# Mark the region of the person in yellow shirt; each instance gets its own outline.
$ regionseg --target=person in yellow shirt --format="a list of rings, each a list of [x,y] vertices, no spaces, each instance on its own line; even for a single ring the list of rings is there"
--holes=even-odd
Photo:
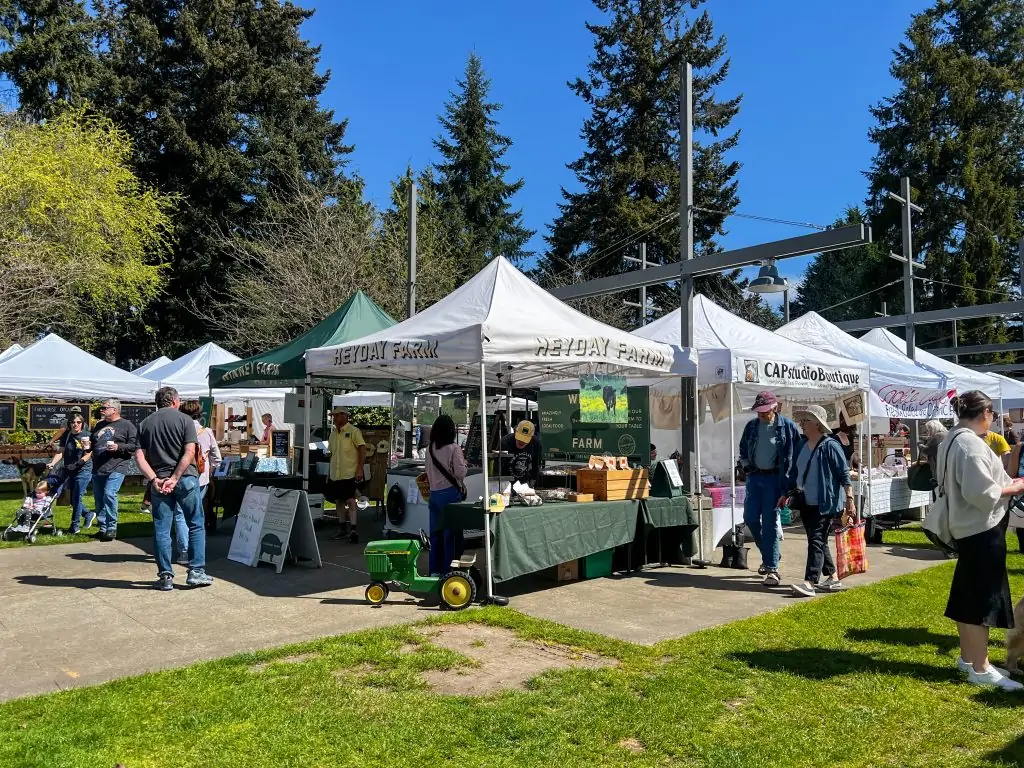
[[[990,447],[997,456],[1002,457],[1009,453],[1011,449],[1006,439],[1000,433],[989,431],[983,439],[986,444]]]
[[[329,437],[330,467],[328,497],[337,504],[340,532],[332,538],[336,540],[348,539],[353,543],[358,543],[356,498],[359,485],[363,483],[364,475],[363,469],[366,456],[365,442],[360,430],[349,422],[349,412],[345,406],[332,409],[334,427]]]

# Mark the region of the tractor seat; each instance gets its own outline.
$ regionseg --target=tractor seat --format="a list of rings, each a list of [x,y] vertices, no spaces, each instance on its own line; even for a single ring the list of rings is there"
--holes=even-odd
[[[460,559],[452,561],[451,566],[452,568],[463,569],[467,569],[475,565],[477,557],[476,552],[468,555],[463,555]]]

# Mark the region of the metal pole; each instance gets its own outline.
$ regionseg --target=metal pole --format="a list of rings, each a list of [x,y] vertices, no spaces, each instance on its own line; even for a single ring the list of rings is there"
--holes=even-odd
[[[958,321],[954,318],[952,321],[952,347],[956,348],[958,345]],[[953,362],[958,364],[959,360],[959,355],[955,354],[953,356]]]
[[[311,378],[307,373],[303,388],[304,407],[303,426],[304,441],[303,448],[303,490],[308,492],[309,486],[310,456],[311,428]]]
[[[679,111],[680,171],[680,215],[679,226],[680,262],[693,259],[693,90],[692,67],[688,62],[682,66]],[[696,464],[695,426],[697,411],[697,379],[683,378],[681,387],[683,394],[681,405],[681,442],[682,478],[690,494],[700,493],[699,468]],[[686,274],[679,279],[680,303],[680,347],[693,348],[693,304],[694,284],[692,275]]]
[[[913,283],[913,270],[911,189],[909,177],[903,176],[901,180],[901,195],[903,199],[902,216],[902,253],[904,260],[904,311],[907,317],[905,328],[907,355],[911,360],[915,360],[915,352],[916,344],[914,323],[912,316],[914,312]]]
[[[1019,260],[1020,292],[1020,297],[1024,298],[1024,236],[1022,236],[1018,246]],[[1024,334],[1024,314],[1021,317],[1021,322],[1022,334]]]
[[[408,256],[408,291],[407,316],[411,317],[416,314],[417,243],[417,190],[415,182],[410,179],[409,198]]]
[[[486,387],[486,371],[485,364],[481,362],[480,367],[480,406],[479,411],[482,442],[482,461],[484,492],[483,505],[485,532],[485,562],[487,574],[486,593],[486,598],[490,599],[493,594],[490,506],[489,447],[487,428]]]
[[[790,292],[788,287],[784,292],[784,322],[788,324],[790,321]]]
[[[643,285],[640,289],[640,300],[641,326],[647,325],[647,287]],[[640,243],[640,250],[641,270],[647,270],[646,246],[646,242]]]

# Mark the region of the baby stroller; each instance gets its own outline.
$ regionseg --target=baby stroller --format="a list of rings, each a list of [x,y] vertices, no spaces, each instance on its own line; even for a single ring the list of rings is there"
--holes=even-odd
[[[62,536],[64,532],[56,526],[54,518],[54,507],[63,492],[67,479],[67,473],[62,473],[63,477],[52,475],[45,478],[49,488],[45,498],[39,504],[31,504],[32,497],[28,497],[15,515],[14,519],[0,535],[1,540],[13,540],[18,537],[22,537],[30,544],[35,543],[38,534],[47,529],[55,536]]]

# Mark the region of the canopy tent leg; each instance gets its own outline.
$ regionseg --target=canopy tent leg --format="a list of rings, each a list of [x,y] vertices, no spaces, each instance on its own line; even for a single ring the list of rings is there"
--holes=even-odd
[[[480,401],[481,405],[479,412],[481,422],[483,478],[484,490],[483,508],[484,514],[485,561],[486,569],[486,593],[481,603],[503,606],[508,604],[508,598],[494,595],[493,590],[491,529],[489,461],[488,451],[489,443],[487,430],[486,385],[486,365],[481,361],[480,368]]]
[[[867,399],[867,408],[866,408],[868,428],[868,440],[866,448],[867,460],[867,492],[866,503],[867,511],[871,512],[873,508],[872,500],[873,498],[873,491],[871,474],[873,459],[871,413],[871,398],[869,393]],[[865,500],[862,499],[861,506],[861,517],[864,517]],[[870,388],[870,373],[867,380]],[[862,467],[863,465],[863,455],[862,457]]]
[[[303,425],[304,442],[302,451],[303,457],[303,477],[302,486],[304,491],[308,492],[309,488],[311,428],[311,377],[306,375],[303,389],[303,404],[304,408]]]
[[[731,499],[730,505],[732,540],[733,545],[741,546],[736,534],[736,488],[735,475],[736,453],[734,404],[735,400],[735,383],[730,380],[728,393],[729,401],[729,427],[730,449],[730,477]]]
[[[394,392],[391,393],[391,417],[390,421],[391,427],[391,432],[389,444],[389,454],[387,458],[387,467],[390,468],[392,459],[397,450],[397,421],[395,408],[396,404],[396,396]]]
[[[697,515],[698,523],[697,538],[698,556],[696,561],[691,561],[692,566],[703,569],[712,563],[705,558],[703,531],[703,493],[701,475],[700,425],[704,414],[702,403],[699,392],[699,359],[695,364],[696,370],[694,376],[694,387],[696,403],[694,425],[694,433],[695,459],[697,467],[698,486],[694,491],[698,506]],[[682,378],[680,378],[680,389],[681,401],[685,394],[685,389]],[[712,531],[714,526],[712,521]]]

